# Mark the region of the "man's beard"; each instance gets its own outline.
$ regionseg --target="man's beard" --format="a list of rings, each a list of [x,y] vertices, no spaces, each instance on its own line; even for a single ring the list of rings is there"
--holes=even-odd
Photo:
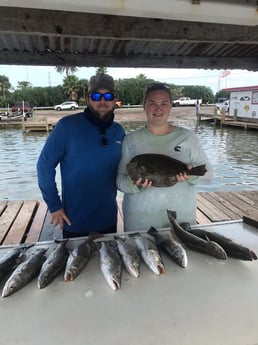
[[[102,117],[99,113],[99,112],[92,108],[93,107],[89,104],[88,106],[90,110],[96,117],[100,119],[107,120],[111,119],[113,117],[114,109],[114,108],[103,116],[102,114]]]

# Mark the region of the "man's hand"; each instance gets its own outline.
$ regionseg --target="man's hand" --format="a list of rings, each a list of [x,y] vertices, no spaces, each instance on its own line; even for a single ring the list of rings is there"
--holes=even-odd
[[[51,213],[50,223],[54,225],[55,226],[59,224],[61,229],[63,229],[64,224],[64,220],[68,225],[71,225],[71,221],[69,219],[66,215],[63,209],[61,209],[55,212]]]

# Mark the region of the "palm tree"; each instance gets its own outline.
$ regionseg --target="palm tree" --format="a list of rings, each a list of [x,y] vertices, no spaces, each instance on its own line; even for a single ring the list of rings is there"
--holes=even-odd
[[[80,98],[82,98],[84,101],[86,98],[86,97],[88,86],[88,80],[86,79],[81,79],[76,83],[78,84],[76,84],[79,90],[79,94]]]
[[[73,75],[69,75],[65,77],[63,81],[63,88],[65,92],[71,101],[72,100],[77,101],[78,97],[79,88],[78,86],[79,78]]]
[[[96,70],[96,75],[99,74],[106,74],[107,72],[107,68],[105,67],[98,67]]]
[[[3,98],[5,101],[8,90],[11,88],[11,85],[9,81],[8,77],[4,76],[5,75],[0,75],[0,93],[3,97]]]
[[[66,75],[67,76],[76,72],[79,69],[75,66],[68,66],[60,65],[55,67],[56,71],[61,74],[65,73]]]

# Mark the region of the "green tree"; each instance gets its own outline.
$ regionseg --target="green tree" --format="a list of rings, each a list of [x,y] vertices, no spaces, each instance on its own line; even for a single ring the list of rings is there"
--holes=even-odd
[[[68,96],[69,100],[72,100],[76,101],[78,100],[79,88],[78,84],[79,80],[79,78],[73,75],[69,75],[65,77],[63,81],[63,88],[65,92],[66,95]]]
[[[99,74],[107,74],[107,68],[105,67],[98,67],[96,70],[96,75]]]
[[[85,104],[86,97],[87,93],[88,85],[88,80],[86,79],[80,79],[80,81],[79,79],[77,83],[78,93],[78,99],[80,104]]]
[[[154,81],[151,79],[147,79],[145,75],[141,74],[135,78],[123,79],[119,79],[116,83],[116,87],[118,95],[118,98],[123,102],[121,103],[126,104],[135,105],[142,104],[144,93],[146,89],[147,84],[148,84]]]
[[[172,100],[179,99],[179,98],[184,96],[183,87],[183,86],[172,85],[171,89],[172,99]]]
[[[32,84],[30,82],[26,81],[19,81],[18,84],[17,88],[19,89],[30,88],[32,87]]]
[[[9,93],[10,93],[9,91],[11,87],[11,85],[9,81],[9,78],[3,75],[0,75],[0,106],[5,107],[6,107]]]
[[[67,76],[72,74],[76,72],[77,72],[78,68],[75,66],[68,66],[60,65],[55,67],[56,71],[61,74],[65,73],[66,75]]]
[[[85,104],[85,101],[88,84],[88,80],[78,78],[74,75],[68,75],[63,80],[63,84],[55,87],[33,87],[28,81],[20,81],[16,90],[11,90],[10,84],[8,78],[4,76],[0,76],[0,106],[6,106],[3,95],[5,94],[7,102],[11,105],[18,101],[25,101],[29,102],[33,105],[38,107],[51,106],[62,103],[68,99],[77,101],[81,104]],[[121,79],[115,80],[115,83],[118,95],[118,99],[121,100],[124,105],[137,105],[142,104],[144,93],[148,84],[155,82],[153,79],[148,79],[144,74],[140,74],[135,78]],[[204,103],[214,103],[214,96],[212,90],[208,87],[197,85],[186,86],[170,84],[171,91],[173,100],[183,96],[188,96],[192,98],[201,98]],[[216,97],[227,97],[230,95],[222,91],[216,94]]]
[[[215,94],[215,102],[220,98],[225,98],[229,99],[230,95],[230,92],[225,91],[221,90],[219,91]]]
[[[181,86],[181,89],[180,94],[176,95],[179,96],[179,97],[174,97],[173,91],[172,94],[172,99],[174,100],[180,97],[188,97],[189,97],[192,99],[202,99],[202,103],[213,103],[214,101],[214,96],[212,91],[211,88],[205,86],[195,85],[188,85],[184,86]]]
[[[41,107],[52,106],[56,104],[59,104],[66,100],[67,98],[64,92],[63,87],[59,85],[55,87],[34,87],[28,88],[18,89],[11,93],[9,97],[9,104],[13,104],[18,101],[25,101],[29,102],[34,106]]]

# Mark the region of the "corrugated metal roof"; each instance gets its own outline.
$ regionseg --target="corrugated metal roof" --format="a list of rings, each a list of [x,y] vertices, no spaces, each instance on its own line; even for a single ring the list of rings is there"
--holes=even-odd
[[[258,70],[258,26],[233,25],[179,21],[173,20],[118,16],[109,15],[34,9],[1,7],[0,36],[0,64],[43,65],[91,66],[124,67],[158,67],[175,68],[240,69]]]

